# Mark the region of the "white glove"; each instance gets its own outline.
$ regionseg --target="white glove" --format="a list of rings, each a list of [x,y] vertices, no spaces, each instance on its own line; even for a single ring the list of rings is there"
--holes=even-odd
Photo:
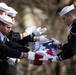
[[[36,26],[33,26],[28,28],[24,31],[29,35],[31,34],[35,31],[33,30],[36,30]]]
[[[48,29],[39,27],[34,30],[34,34],[37,36],[42,34],[43,33],[47,31],[47,30]]]
[[[58,56],[54,56],[52,60],[52,62],[58,62],[57,57]]]
[[[34,60],[35,58],[35,52],[29,51],[28,54],[28,59],[30,60]]]
[[[39,38],[39,42],[42,43],[49,42],[49,39],[45,36],[47,35],[41,35]]]
[[[9,56],[7,61],[9,65],[15,65],[15,63],[16,59],[14,58],[9,58]]]
[[[59,41],[54,38],[52,38],[53,44],[55,45],[59,45],[61,43]]]

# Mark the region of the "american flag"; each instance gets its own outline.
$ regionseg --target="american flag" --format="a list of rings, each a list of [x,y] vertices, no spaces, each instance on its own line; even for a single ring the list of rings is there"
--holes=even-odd
[[[57,51],[57,45],[53,45],[53,41],[54,42],[52,39],[51,41],[44,43],[34,42],[33,46],[34,44],[34,50],[38,51],[39,50],[43,50],[43,51],[47,50],[47,51],[51,49],[53,50],[53,54],[56,55]]]

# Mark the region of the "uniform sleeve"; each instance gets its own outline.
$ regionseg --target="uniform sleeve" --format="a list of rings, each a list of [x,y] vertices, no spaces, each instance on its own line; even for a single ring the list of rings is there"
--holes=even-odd
[[[76,54],[76,22],[72,24],[72,27],[68,36],[68,43],[66,43],[63,45],[62,52],[61,51],[58,55],[62,61],[63,60],[70,58]]]
[[[68,38],[68,42],[74,53],[75,55],[76,53],[76,21],[74,24],[73,22],[73,27],[71,28],[69,37]]]
[[[22,56],[22,52],[19,51],[15,49],[11,48],[10,48],[2,42],[0,40],[0,53],[1,53],[7,56],[14,58],[20,58]]]
[[[71,47],[67,42],[65,45],[64,43],[64,45],[61,52],[58,54],[59,58],[62,60],[68,59],[72,57],[73,55],[74,57],[74,53]]]
[[[29,36],[25,37],[22,39],[17,41],[17,43],[18,43],[24,46],[26,45],[27,47],[29,44],[29,42],[34,42],[34,38],[33,37],[32,38],[30,34]]]
[[[31,37],[31,35],[27,36],[22,39],[21,40],[21,35],[20,34],[22,33],[14,32],[11,30],[7,36],[9,39],[10,40],[14,42],[16,42],[24,46],[27,45],[28,45],[29,42],[33,42],[34,40],[34,36]]]
[[[20,33],[16,32],[14,32],[11,30],[7,36],[9,39],[9,40],[13,41],[17,41],[21,39],[20,37]]]
[[[76,35],[76,23],[75,21],[72,25],[72,27],[70,31],[70,32],[72,35]]]
[[[17,50],[21,52],[29,52],[30,50],[30,49],[17,43],[15,42],[10,42],[6,41],[5,44],[9,46],[9,47]]]

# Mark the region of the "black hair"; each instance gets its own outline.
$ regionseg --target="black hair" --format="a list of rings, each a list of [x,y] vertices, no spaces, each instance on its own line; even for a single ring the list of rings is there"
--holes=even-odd
[[[76,9],[75,9],[71,11],[69,12],[76,16]]]
[[[2,25],[7,25],[1,21],[0,22]]]

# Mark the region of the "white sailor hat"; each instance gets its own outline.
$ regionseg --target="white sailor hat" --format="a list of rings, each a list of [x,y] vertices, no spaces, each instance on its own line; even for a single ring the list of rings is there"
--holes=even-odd
[[[9,7],[9,11],[8,15],[15,17],[17,13],[18,15],[18,12],[14,9],[11,7]]]
[[[0,10],[5,11],[5,12],[9,11],[9,7],[5,4],[6,3],[0,2]]]
[[[0,15],[0,21],[10,26],[12,26],[13,23],[11,19],[8,15]]]
[[[75,9],[74,5],[73,4],[69,6],[65,6],[59,13],[61,17],[62,16],[66,14]]]

